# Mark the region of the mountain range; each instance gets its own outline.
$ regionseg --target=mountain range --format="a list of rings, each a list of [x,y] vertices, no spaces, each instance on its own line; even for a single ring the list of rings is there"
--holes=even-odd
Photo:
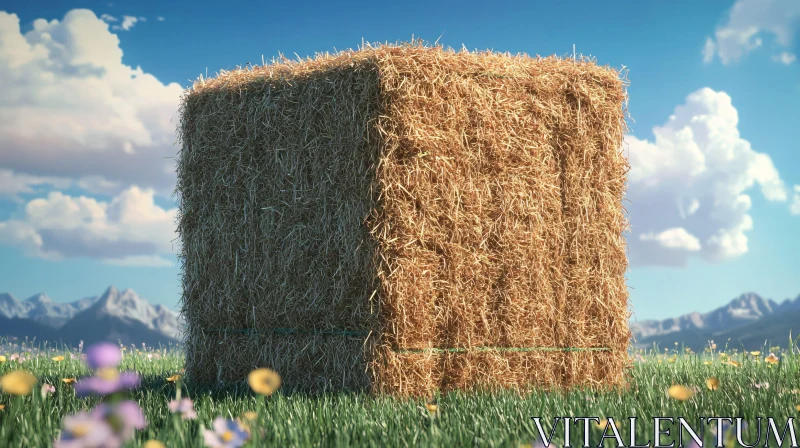
[[[661,348],[673,348],[676,342],[697,352],[703,350],[712,339],[720,349],[726,346],[747,350],[759,350],[765,347],[775,346],[788,347],[790,334],[796,340],[800,332],[800,296],[779,303],[773,300],[763,298],[757,294],[750,292],[741,295],[725,305],[705,313],[694,312],[669,319],[633,321],[629,325],[634,338],[634,346],[640,348],[651,348],[655,345]]]
[[[86,344],[102,341],[121,342],[126,345],[143,343],[152,346],[180,343],[184,326],[178,314],[161,305],[153,305],[141,298],[131,289],[120,291],[112,284],[103,294],[66,303],[53,302],[46,294],[38,294],[21,301],[9,293],[0,293],[0,338],[9,337],[25,338],[76,345],[82,340]]]

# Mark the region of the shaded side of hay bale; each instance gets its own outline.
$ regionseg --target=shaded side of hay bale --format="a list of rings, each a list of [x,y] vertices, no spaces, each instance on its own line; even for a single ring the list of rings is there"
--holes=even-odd
[[[201,377],[215,377],[218,373],[201,351],[224,339],[222,331],[255,329],[267,332],[288,329],[306,331],[329,330],[368,332],[377,328],[377,303],[376,248],[365,222],[375,205],[375,174],[380,140],[371,125],[378,113],[378,86],[376,65],[360,55],[302,65],[290,70],[261,68],[261,73],[243,70],[198,83],[184,100],[181,131],[183,149],[179,157],[178,182],[180,219],[178,229],[183,241],[183,286],[182,311],[192,332],[187,370]],[[300,339],[290,347],[305,351]],[[249,356],[247,350],[236,350],[237,356]]]

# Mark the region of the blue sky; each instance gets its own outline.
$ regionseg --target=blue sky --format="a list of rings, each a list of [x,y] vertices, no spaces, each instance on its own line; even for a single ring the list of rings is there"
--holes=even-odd
[[[628,68],[631,123],[625,146],[632,160],[627,207],[633,228],[628,237],[632,265],[628,275],[634,312],[639,320],[709,310],[748,290],[779,301],[800,294],[800,192],[800,125],[800,79],[797,37],[800,26],[800,2],[793,0],[742,0],[713,2],[672,1],[626,2],[436,2],[258,2],[221,7],[219,2],[6,2],[0,12],[0,74],[7,89],[0,91],[0,289],[22,298],[44,291],[58,302],[99,294],[110,284],[132,288],[149,301],[174,307],[180,295],[179,269],[174,258],[174,172],[168,158],[175,155],[176,111],[180,94],[198,75],[278,57],[279,51],[290,57],[358,47],[362,42],[393,42],[418,37],[450,47],[546,55],[579,53],[595,57],[600,64]]]

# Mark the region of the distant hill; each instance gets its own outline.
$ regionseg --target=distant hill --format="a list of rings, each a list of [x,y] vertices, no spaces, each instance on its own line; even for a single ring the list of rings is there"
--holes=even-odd
[[[182,325],[177,313],[159,305],[153,306],[130,289],[120,291],[112,285],[102,295],[67,303],[55,303],[42,293],[22,302],[18,301],[10,294],[0,294],[0,337],[35,338],[39,341],[50,341],[76,345],[81,341],[88,344],[100,341],[120,341],[125,344],[144,344],[151,345],[178,343],[181,338]]]
[[[749,350],[757,350],[767,346],[779,345],[783,347],[788,347],[790,333],[796,339],[800,334],[800,295],[793,300],[786,300],[781,303],[765,299],[754,293],[746,293],[735,299],[726,305],[703,314],[695,312],[673,318],[662,320],[649,320],[631,323],[630,327],[635,339],[635,347],[651,347],[655,344],[662,348],[672,348],[676,342],[697,351],[701,351],[708,346],[708,341],[713,340],[720,348],[726,346]]]

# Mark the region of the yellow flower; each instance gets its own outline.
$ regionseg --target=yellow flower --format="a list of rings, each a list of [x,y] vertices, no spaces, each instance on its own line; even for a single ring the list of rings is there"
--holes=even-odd
[[[711,377],[706,380],[706,384],[709,390],[717,390],[720,384],[720,381],[715,377]]]
[[[166,381],[174,383],[180,380],[181,379],[181,375],[177,374],[173,375],[173,376],[166,378]]]
[[[769,363],[772,364],[778,364],[779,360],[779,358],[772,353],[770,353],[769,356],[766,357],[764,361]]]
[[[750,354],[755,357],[758,356],[760,356],[761,352],[759,351],[751,351]]]
[[[5,405],[1,404],[0,405],[0,411],[5,409]]]
[[[73,378],[63,378],[62,381],[63,382],[66,384],[71,384],[76,382],[76,378],[72,377]]]
[[[2,355],[0,355],[0,363],[4,362],[8,361],[7,360],[6,356]]]
[[[3,391],[12,395],[27,395],[31,390],[37,381],[35,376],[26,371],[17,370],[7,374],[0,379],[0,386],[2,386]]]
[[[143,448],[166,448],[165,444],[157,440],[148,440],[143,446]]]
[[[60,362],[64,360],[65,359],[64,356],[56,356],[51,359],[56,362]]]
[[[740,365],[740,363],[734,360],[730,360],[724,363],[732,366],[737,367],[741,366]]]
[[[799,413],[800,411],[800,405],[796,405],[796,409]]]
[[[248,383],[252,390],[258,394],[265,395],[270,395],[276,391],[280,387],[281,381],[280,376],[273,370],[266,368],[261,368],[252,371],[248,376]]]
[[[711,365],[714,363],[711,361],[705,361],[704,364],[707,365]]]
[[[439,407],[435,404],[431,403],[427,403],[425,406],[429,413],[433,414],[433,413],[437,412],[438,408]]]
[[[599,429],[604,430],[608,424],[608,420],[604,418],[597,423],[595,423],[595,426]],[[616,421],[614,421],[614,425],[618,428],[622,427],[621,426],[620,422]]]
[[[248,411],[243,413],[242,417],[247,420],[252,421],[253,421],[257,420],[258,416],[257,412],[252,411]]]
[[[677,400],[682,401],[687,400],[693,396],[694,392],[686,386],[678,385],[674,385],[669,388],[668,393],[671,397]]]

